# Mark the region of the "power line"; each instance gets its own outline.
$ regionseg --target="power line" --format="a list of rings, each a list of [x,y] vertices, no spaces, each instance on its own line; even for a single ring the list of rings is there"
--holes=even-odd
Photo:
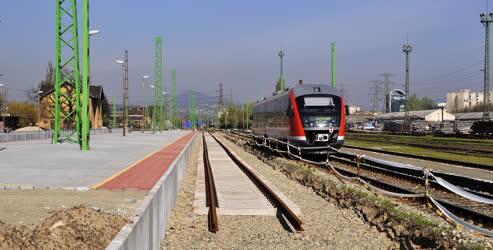
[[[383,109],[385,113],[386,113],[390,112],[389,107],[390,107],[389,102],[389,96],[391,85],[396,84],[392,82],[391,83],[389,78],[395,76],[395,75],[391,73],[386,72],[378,75],[379,76],[383,76],[384,78],[384,107]]]
[[[374,84],[372,88],[371,88],[373,91],[373,109],[372,107],[373,113],[377,112],[379,103],[379,98],[380,98],[379,94],[380,86],[382,82],[379,80],[372,80],[374,81],[370,81]]]
[[[426,79],[423,81],[428,82],[433,82],[437,80],[439,80],[440,81],[445,79],[456,74],[473,68],[477,66],[482,64],[482,61],[478,61],[474,63],[464,67],[449,72],[434,76],[429,79]]]

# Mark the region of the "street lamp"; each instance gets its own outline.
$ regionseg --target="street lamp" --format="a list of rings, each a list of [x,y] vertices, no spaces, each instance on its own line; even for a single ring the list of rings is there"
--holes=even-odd
[[[83,151],[87,151],[90,149],[89,145],[91,124],[90,121],[89,109],[90,107],[90,93],[91,75],[90,66],[91,62],[90,51],[90,41],[91,36],[99,33],[99,30],[89,30],[89,0],[84,0],[83,5],[83,24],[84,22],[83,31],[83,61],[82,84],[82,111],[81,116],[82,138],[81,148]],[[39,113],[38,118],[39,120]]]
[[[151,78],[147,75],[144,75],[142,78],[142,90],[143,108],[143,124],[142,131],[143,133],[146,127],[146,102],[145,85],[146,79],[147,79]]]
[[[165,124],[166,126],[165,112],[166,114],[165,107],[165,103],[167,92],[165,91],[162,92],[163,97],[162,98],[163,102],[162,103],[162,115],[163,129],[167,128],[166,127]]]
[[[123,85],[123,105],[122,120],[123,136],[126,136],[126,132],[127,112],[126,101],[127,101],[126,97],[127,93],[126,82],[126,71],[125,73],[126,67],[126,62],[122,60],[115,60],[116,63],[122,65]]]
[[[0,105],[0,116],[1,116],[4,109],[5,97],[5,85],[2,83],[0,83],[0,86],[2,90],[0,93],[1,101],[2,101]],[[1,74],[0,74],[1,77],[3,75]]]
[[[91,36],[99,34],[101,32],[98,30],[90,30],[89,32],[89,36]]]

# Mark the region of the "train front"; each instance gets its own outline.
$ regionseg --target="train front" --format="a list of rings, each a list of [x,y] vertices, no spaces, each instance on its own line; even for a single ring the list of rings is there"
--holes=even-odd
[[[345,104],[343,99],[338,95],[336,89],[326,85],[300,85],[294,89],[295,105],[299,115],[299,121],[296,125],[302,128],[304,135],[299,137],[304,137],[306,146],[324,146],[329,145],[338,149],[343,145],[346,131],[346,123]],[[300,132],[301,129],[296,129]]]

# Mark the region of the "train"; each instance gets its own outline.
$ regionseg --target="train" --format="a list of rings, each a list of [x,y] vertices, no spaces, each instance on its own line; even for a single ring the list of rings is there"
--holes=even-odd
[[[252,132],[255,138],[259,142],[265,142],[269,140],[287,142],[292,145],[308,149],[313,148],[315,152],[320,152],[320,146],[330,146],[337,149],[343,146],[346,132],[346,108],[344,98],[340,96],[335,88],[329,85],[317,84],[305,84],[301,81],[295,86],[290,88],[285,91],[276,93],[272,96],[263,99],[255,104],[252,111]]]

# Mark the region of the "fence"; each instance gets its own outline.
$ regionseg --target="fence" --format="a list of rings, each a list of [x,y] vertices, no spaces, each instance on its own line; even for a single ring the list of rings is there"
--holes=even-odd
[[[193,138],[185,147],[160,179],[148,193],[140,207],[137,209],[136,214],[132,219],[132,223],[125,225],[109,245],[106,249],[160,249],[161,240],[164,238],[167,225],[171,211],[174,208],[179,189],[188,165],[192,156],[192,150],[194,142],[198,138],[195,134]]]
[[[44,131],[20,132],[0,133],[0,142],[27,141],[45,139],[52,139],[53,137],[53,130],[48,130]],[[91,134],[100,134],[111,133],[111,129],[107,128],[99,128],[97,129],[91,129]],[[72,130],[65,130],[67,131],[63,131],[63,133],[70,133],[74,131]]]

